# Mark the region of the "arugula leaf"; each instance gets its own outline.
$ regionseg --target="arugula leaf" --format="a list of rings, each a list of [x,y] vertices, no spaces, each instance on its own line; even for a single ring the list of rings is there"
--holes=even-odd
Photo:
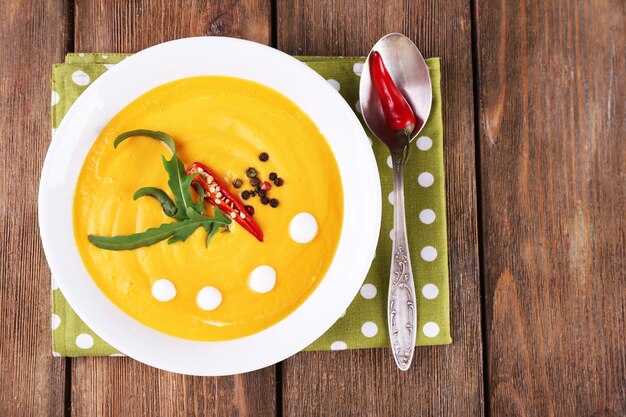
[[[123,133],[116,137],[114,144],[114,148],[117,148],[118,145],[125,140],[131,137],[140,136],[144,136],[152,138],[160,141],[164,143],[170,150],[174,155],[176,152],[175,143],[171,136],[166,133],[159,131],[155,131],[143,129],[139,129],[135,130],[129,131]]]
[[[133,197],[134,201],[141,197],[145,196],[149,196],[154,198],[160,203],[165,214],[170,217],[174,217],[177,213],[178,210],[174,203],[170,198],[163,190],[153,187],[144,187],[139,189],[134,193]]]
[[[89,241],[97,247],[109,250],[129,250],[151,245],[168,238],[168,245],[180,241],[184,242],[197,228],[202,227],[208,232],[213,226],[219,228],[227,225],[231,223],[231,219],[226,217],[217,209],[215,217],[209,217],[197,213],[190,207],[187,212],[193,212],[193,217],[185,220],[171,223],[166,223],[156,228],[150,228],[143,232],[128,235],[114,236],[110,237],[93,235],[88,236]]]
[[[173,194],[175,203],[178,208],[178,213],[173,217],[178,220],[183,220],[190,217],[187,214],[187,209],[192,208],[199,214],[204,211],[204,206],[202,202],[198,203],[193,202],[191,191],[191,184],[196,175],[187,175],[184,166],[175,153],[170,161],[166,160],[163,156],[163,164],[169,177],[168,184]],[[197,205],[201,203],[201,208]]]

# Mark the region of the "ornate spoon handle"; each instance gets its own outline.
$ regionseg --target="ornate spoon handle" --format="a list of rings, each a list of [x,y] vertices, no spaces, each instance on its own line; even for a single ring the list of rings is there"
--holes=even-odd
[[[417,326],[416,303],[416,297],[407,239],[404,201],[403,172],[406,158],[404,152],[392,152],[394,179],[394,213],[393,246],[388,299],[388,324],[393,355],[398,368],[404,371],[408,370],[412,362],[415,345],[415,334]]]

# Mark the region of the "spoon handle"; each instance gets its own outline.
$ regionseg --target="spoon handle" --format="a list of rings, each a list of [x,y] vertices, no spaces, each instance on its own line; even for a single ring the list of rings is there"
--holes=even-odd
[[[408,370],[412,362],[415,345],[415,334],[417,326],[416,297],[407,239],[404,199],[403,171],[406,158],[404,152],[392,152],[392,157],[394,177],[394,213],[393,246],[388,299],[388,325],[393,355],[398,368],[404,371]]]

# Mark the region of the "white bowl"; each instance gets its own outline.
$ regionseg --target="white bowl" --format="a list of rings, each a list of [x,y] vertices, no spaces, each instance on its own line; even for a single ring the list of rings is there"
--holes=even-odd
[[[343,313],[359,290],[373,259],[378,238],[381,215],[380,183],[375,159],[365,132],[350,107],[325,79],[301,62],[275,49],[249,41],[218,37],[196,37],[167,42],[144,50],[122,61],[91,84],[66,114],[51,143],[42,171],[39,196],[39,221],[44,250],[54,277],[71,306],[92,330],[110,344],[132,358],[158,368],[184,374],[214,376],[252,371],[278,362],[303,349],[323,334]],[[261,332],[243,338],[220,342],[197,342],[170,336],[143,325],[114,305],[98,288],[83,265],[74,240],[72,217],[73,195],[82,164],[95,139],[111,118],[137,97],[158,86],[177,79],[200,75],[220,75],[238,77],[258,82],[273,88],[288,97],[310,116],[328,141],[338,163],[344,191],[344,220],[337,251],[326,275],[312,294],[288,317]]]

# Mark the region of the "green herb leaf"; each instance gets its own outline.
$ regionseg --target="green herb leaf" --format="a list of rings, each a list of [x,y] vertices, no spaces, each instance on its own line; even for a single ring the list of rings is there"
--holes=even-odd
[[[170,161],[166,160],[163,156],[163,164],[169,177],[168,184],[173,194],[175,203],[178,208],[178,213],[173,217],[179,220],[183,220],[189,217],[186,213],[188,208],[192,208],[196,213],[201,214],[204,210],[204,206],[202,200],[198,203],[194,203],[191,192],[191,184],[196,175],[187,175],[184,166],[175,153]]]
[[[177,208],[174,203],[170,198],[163,190],[153,187],[144,187],[139,189],[134,193],[133,197],[134,201],[141,197],[145,196],[149,196],[154,198],[160,203],[165,214],[170,217],[175,217],[177,213]]]
[[[231,223],[230,219],[222,215],[217,215],[214,217],[210,217],[198,214],[194,210],[189,208],[194,213],[192,218],[177,222],[163,224],[156,228],[150,228],[143,232],[127,235],[109,237],[105,236],[89,235],[88,237],[90,242],[99,248],[111,250],[129,250],[151,245],[170,237],[169,244],[181,241],[185,241],[197,228],[202,227],[207,231],[210,230],[212,225],[218,228],[225,226]]]
[[[160,141],[167,145],[171,152],[174,154],[176,153],[175,143],[171,136],[166,133],[159,131],[155,131],[143,129],[134,130],[125,132],[121,134],[115,139],[114,144],[114,148],[117,148],[118,145],[125,140],[131,137],[140,136],[144,136],[152,138]]]

